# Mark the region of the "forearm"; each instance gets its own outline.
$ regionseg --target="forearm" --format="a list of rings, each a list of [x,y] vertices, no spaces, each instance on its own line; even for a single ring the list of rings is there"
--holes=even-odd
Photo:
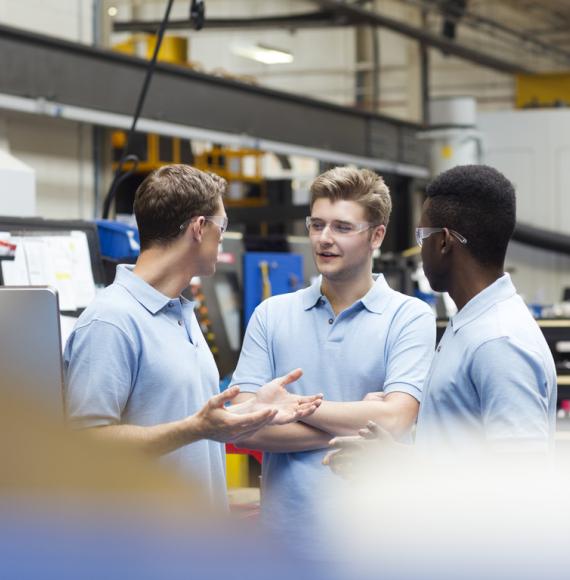
[[[95,436],[137,449],[146,454],[157,456],[169,453],[203,438],[200,432],[199,422],[195,416],[191,416],[182,420],[153,426],[121,425],[113,425],[90,428],[89,431]]]
[[[310,426],[299,422],[286,425],[264,427],[252,435],[234,442],[239,447],[277,453],[287,453],[308,451],[326,448],[330,439],[333,438],[331,434]]]
[[[368,401],[338,402],[324,401],[314,414],[302,420],[306,424],[336,436],[355,435],[371,420],[380,425],[397,439],[410,431],[417,415],[417,403],[412,402],[404,406],[387,401]]]

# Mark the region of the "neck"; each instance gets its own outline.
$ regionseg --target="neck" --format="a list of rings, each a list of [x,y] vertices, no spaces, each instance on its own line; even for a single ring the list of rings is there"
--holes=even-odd
[[[451,281],[448,290],[449,294],[457,306],[459,311],[474,297],[493,283],[504,274],[503,268],[484,267],[472,262],[473,263],[464,263],[464,267],[457,269],[457,273]]]
[[[371,271],[356,280],[355,279],[347,280],[333,280],[323,277],[321,288],[322,293],[326,296],[336,314],[344,310],[363,297],[372,288],[374,281]]]
[[[182,256],[180,250],[175,246],[153,246],[140,254],[133,271],[138,276],[161,293],[171,298],[178,298],[184,289],[188,286],[191,279],[195,274],[190,258]]]

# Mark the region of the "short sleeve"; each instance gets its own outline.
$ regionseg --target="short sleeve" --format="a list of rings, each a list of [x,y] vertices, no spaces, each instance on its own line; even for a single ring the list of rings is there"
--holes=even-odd
[[[267,325],[267,302],[263,302],[257,307],[248,324],[244,339],[242,348],[236,369],[232,377],[231,385],[239,385],[242,391],[255,392],[262,386],[274,378],[275,369],[269,345]]]
[[[74,330],[66,345],[64,356],[65,384],[64,394],[67,418],[72,426],[82,428],[119,424],[136,376],[137,353],[133,343],[125,333],[113,324],[99,320],[95,320]]]
[[[422,312],[401,325],[395,337],[391,339],[386,363],[386,377],[383,389],[385,393],[402,392],[409,394],[421,403],[423,387],[434,355],[436,334],[435,320],[432,313],[422,308]]]
[[[550,434],[548,382],[544,366],[539,355],[528,351],[518,346],[511,338],[503,337],[486,342],[478,348],[474,355],[470,371],[470,375],[480,398],[482,420],[487,443],[500,445],[516,442],[532,444],[545,448],[549,445]]]

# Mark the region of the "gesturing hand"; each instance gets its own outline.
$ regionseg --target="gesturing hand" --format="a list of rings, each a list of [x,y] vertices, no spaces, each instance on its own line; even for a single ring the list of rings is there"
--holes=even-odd
[[[299,379],[302,375],[302,369],[297,369],[284,376],[277,378],[262,386],[251,399],[243,403],[230,407],[231,413],[259,412],[270,408],[278,411],[271,421],[271,425],[284,425],[301,419],[314,413],[321,403],[324,395],[320,394],[308,396],[301,396],[293,394],[286,389],[287,385]]]
[[[202,438],[225,442],[248,436],[271,422],[277,414],[277,409],[268,405],[261,409],[253,409],[238,415],[230,412],[224,405],[236,397],[240,392],[239,387],[234,386],[211,398],[206,404],[196,415],[199,427],[199,431]]]

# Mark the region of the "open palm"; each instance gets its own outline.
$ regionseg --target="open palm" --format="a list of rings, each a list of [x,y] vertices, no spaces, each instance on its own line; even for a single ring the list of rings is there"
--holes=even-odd
[[[302,377],[302,369],[297,369],[284,376],[275,379],[264,385],[256,392],[256,396],[246,402],[232,408],[232,412],[251,412],[272,409],[277,410],[277,413],[271,422],[272,425],[284,425],[306,417],[314,413],[322,401],[323,395],[319,394],[308,396],[299,396],[288,391],[286,386]],[[237,407],[242,407],[238,411]]]

